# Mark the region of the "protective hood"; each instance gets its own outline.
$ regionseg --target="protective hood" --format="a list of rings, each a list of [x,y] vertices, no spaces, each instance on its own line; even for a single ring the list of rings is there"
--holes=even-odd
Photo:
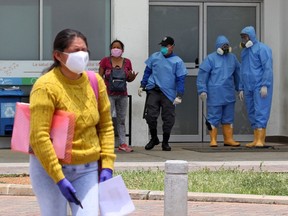
[[[255,30],[253,26],[248,26],[244,28],[241,32],[241,34],[247,34],[252,42],[255,43],[257,41],[256,36]]]
[[[225,36],[221,35],[217,37],[215,46],[217,51],[218,48],[221,48],[224,44],[228,44],[229,46],[229,41]]]

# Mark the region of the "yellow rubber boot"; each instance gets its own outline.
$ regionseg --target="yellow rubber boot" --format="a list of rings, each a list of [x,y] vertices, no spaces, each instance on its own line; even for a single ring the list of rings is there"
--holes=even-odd
[[[212,127],[212,130],[209,131],[210,137],[210,147],[217,147],[217,128],[213,127],[215,128]]]
[[[231,146],[236,147],[240,146],[240,143],[235,141],[233,138],[233,128],[231,124],[223,124],[222,126],[224,141],[224,146]]]
[[[263,130],[263,133],[261,138],[263,145],[265,145],[266,133],[266,128],[261,129]]]
[[[257,131],[257,137],[256,135],[257,139],[256,142],[255,147],[264,147],[265,142],[266,130],[265,128],[258,128]]]
[[[254,129],[254,140],[251,142],[245,145],[245,146],[249,148],[254,147],[255,147],[256,143],[256,139],[257,141],[256,136],[256,129]]]

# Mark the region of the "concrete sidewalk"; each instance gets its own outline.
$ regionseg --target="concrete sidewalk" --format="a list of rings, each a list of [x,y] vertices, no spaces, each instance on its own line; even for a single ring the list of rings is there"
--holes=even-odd
[[[196,170],[205,168],[205,167],[213,170],[221,167],[226,168],[236,168],[248,170],[250,169],[274,172],[288,172],[287,152],[256,152],[236,151],[202,152],[186,150],[190,145],[196,145],[200,148],[206,147],[209,143],[192,143],[190,144],[172,144],[172,152],[167,152],[161,151],[161,146],[156,146],[152,151],[147,151],[142,147],[133,147],[134,152],[130,153],[120,152],[116,149],[117,159],[115,165],[115,170],[142,169],[163,170],[167,160],[183,160],[188,161],[189,170]],[[236,215],[236,213],[243,215],[288,215],[287,211],[288,197],[282,196],[268,196],[204,193],[188,193],[189,201],[188,200],[189,215]],[[156,191],[129,191],[135,202],[136,210],[132,215],[163,215],[164,202],[163,204],[164,193]],[[8,149],[0,149],[0,173],[5,174],[28,173],[28,156],[21,153],[13,152]],[[39,215],[39,210],[30,185],[2,185],[0,187],[0,204],[4,197],[8,199],[12,197],[22,200],[24,206],[26,201],[22,198],[23,196],[32,201],[36,213],[26,215]],[[267,145],[277,146],[286,144],[272,143],[267,143]],[[10,212],[10,215],[17,215],[16,212]],[[14,211],[16,211],[13,205]]]
[[[230,168],[250,169],[267,171],[272,172],[288,172],[288,152],[270,151],[245,151],[245,147],[240,151],[235,151],[236,148],[218,146],[219,151],[215,151],[215,147],[212,152],[203,152],[186,150],[193,145],[200,149],[205,148],[210,144],[206,143],[196,143],[182,144],[177,143],[171,144],[172,148],[171,152],[162,151],[160,145],[156,146],[153,150],[148,151],[143,148],[145,147],[133,147],[134,152],[128,153],[114,149],[117,156],[115,164],[115,169],[119,170],[132,169],[164,169],[165,160],[184,160],[188,162],[189,166],[189,170],[203,169],[205,167],[212,169],[217,169],[221,167]],[[29,156],[25,154],[11,151],[10,149],[0,149],[0,174],[28,173],[28,168]],[[272,143],[266,143],[270,146],[288,146],[288,144]],[[221,149],[225,149],[225,151],[221,151]]]
[[[188,208],[187,216],[234,216],[238,215],[249,216],[276,216],[287,215],[287,205],[258,204],[237,203],[237,202],[229,203],[231,202],[195,202],[189,201],[187,206]],[[23,216],[39,216],[40,214],[38,205],[35,196],[6,196],[0,195],[0,215]],[[136,208],[134,212],[129,215],[133,216],[164,216],[164,200],[134,200],[133,202]]]

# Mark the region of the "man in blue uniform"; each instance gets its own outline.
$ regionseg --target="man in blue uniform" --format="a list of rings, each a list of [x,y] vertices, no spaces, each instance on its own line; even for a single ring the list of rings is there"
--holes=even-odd
[[[251,26],[246,26],[241,32],[241,36],[242,40],[241,45],[243,49],[241,53],[242,64],[241,65],[241,78],[244,88],[244,92],[241,92],[241,99],[245,98],[245,101],[249,119],[251,126],[254,130],[254,138],[253,142],[247,144],[246,147],[264,147],[265,143],[267,121],[269,120],[272,101],[273,87],[273,67],[272,52],[270,48],[266,45],[258,41],[256,37],[255,29]]]
[[[144,117],[148,125],[151,136],[151,139],[145,147],[146,150],[150,150],[160,143],[157,134],[157,120],[161,110],[163,136],[162,147],[162,151],[171,151],[171,148],[168,143],[171,131],[175,121],[175,105],[182,103],[182,97],[184,93],[184,84],[187,71],[184,63],[181,58],[174,54],[173,51],[175,46],[173,37],[166,36],[160,43],[161,47],[159,52],[153,53],[145,62],[146,66],[140,87],[138,90],[138,94],[140,97],[144,89],[147,93]]]
[[[231,48],[228,39],[222,35],[217,37],[215,48],[217,50],[208,55],[201,64],[198,72],[197,83],[198,93],[203,102],[207,100],[207,120],[211,125],[212,129],[209,131],[211,140],[209,145],[212,147],[217,147],[217,127],[221,122],[222,126],[225,147],[226,146],[240,146],[239,142],[234,141],[233,136],[234,109],[235,105],[235,90],[239,92],[240,82],[240,65],[235,55],[231,53]]]

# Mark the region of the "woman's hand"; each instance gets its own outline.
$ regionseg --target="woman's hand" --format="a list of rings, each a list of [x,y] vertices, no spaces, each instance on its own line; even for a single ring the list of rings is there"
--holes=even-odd
[[[110,179],[113,177],[113,172],[112,170],[108,168],[105,168],[101,170],[99,180],[100,183]]]
[[[128,71],[128,77],[127,81],[130,82],[131,82],[135,79],[138,74],[139,73],[134,71],[130,70],[132,71]]]

